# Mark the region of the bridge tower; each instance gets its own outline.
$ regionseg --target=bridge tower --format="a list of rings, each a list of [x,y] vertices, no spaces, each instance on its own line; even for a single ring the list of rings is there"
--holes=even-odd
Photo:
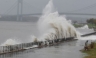
[[[17,21],[22,21],[22,17],[23,7],[23,0],[17,0]]]

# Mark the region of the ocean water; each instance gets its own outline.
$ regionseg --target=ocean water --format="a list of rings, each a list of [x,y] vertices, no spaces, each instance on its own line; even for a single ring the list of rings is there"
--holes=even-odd
[[[16,39],[18,41],[22,42],[26,42],[30,41],[31,36],[34,35],[38,36],[38,31],[37,24],[36,23],[28,22],[12,22],[6,21],[8,22],[4,21],[0,21],[0,44],[1,44],[8,39]]]

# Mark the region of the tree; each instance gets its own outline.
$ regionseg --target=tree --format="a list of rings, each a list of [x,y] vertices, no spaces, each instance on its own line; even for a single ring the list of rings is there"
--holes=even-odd
[[[91,19],[87,19],[87,23],[89,23],[96,24],[96,19],[94,18],[89,18]]]

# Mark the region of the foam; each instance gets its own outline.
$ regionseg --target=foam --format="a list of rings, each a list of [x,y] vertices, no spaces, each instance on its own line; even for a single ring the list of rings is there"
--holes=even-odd
[[[55,39],[59,38],[57,39],[62,38],[74,37],[78,37],[79,35],[77,31],[76,33],[76,30],[74,26],[69,22],[70,21],[66,19],[65,16],[63,16],[59,15],[58,11],[56,11],[53,5],[53,4],[52,0],[49,1],[49,2],[44,9],[42,15],[39,20],[38,22],[38,26],[40,33],[41,35],[42,33],[42,37],[45,41],[45,39],[53,40],[51,39]]]
[[[20,44],[20,42],[14,39],[8,39],[2,44],[1,45],[1,46],[5,46],[12,45]]]

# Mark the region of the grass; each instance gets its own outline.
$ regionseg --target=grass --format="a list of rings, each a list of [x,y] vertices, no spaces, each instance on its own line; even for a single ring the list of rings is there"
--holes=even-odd
[[[77,27],[82,27],[82,25],[78,24],[74,24],[73,23],[74,27],[79,28]]]
[[[87,51],[83,50],[82,51],[83,53],[87,53],[88,55],[83,58],[96,58],[96,44],[95,42],[94,48]]]
[[[96,28],[96,24],[94,24],[88,23],[89,28],[94,28],[92,27]]]

